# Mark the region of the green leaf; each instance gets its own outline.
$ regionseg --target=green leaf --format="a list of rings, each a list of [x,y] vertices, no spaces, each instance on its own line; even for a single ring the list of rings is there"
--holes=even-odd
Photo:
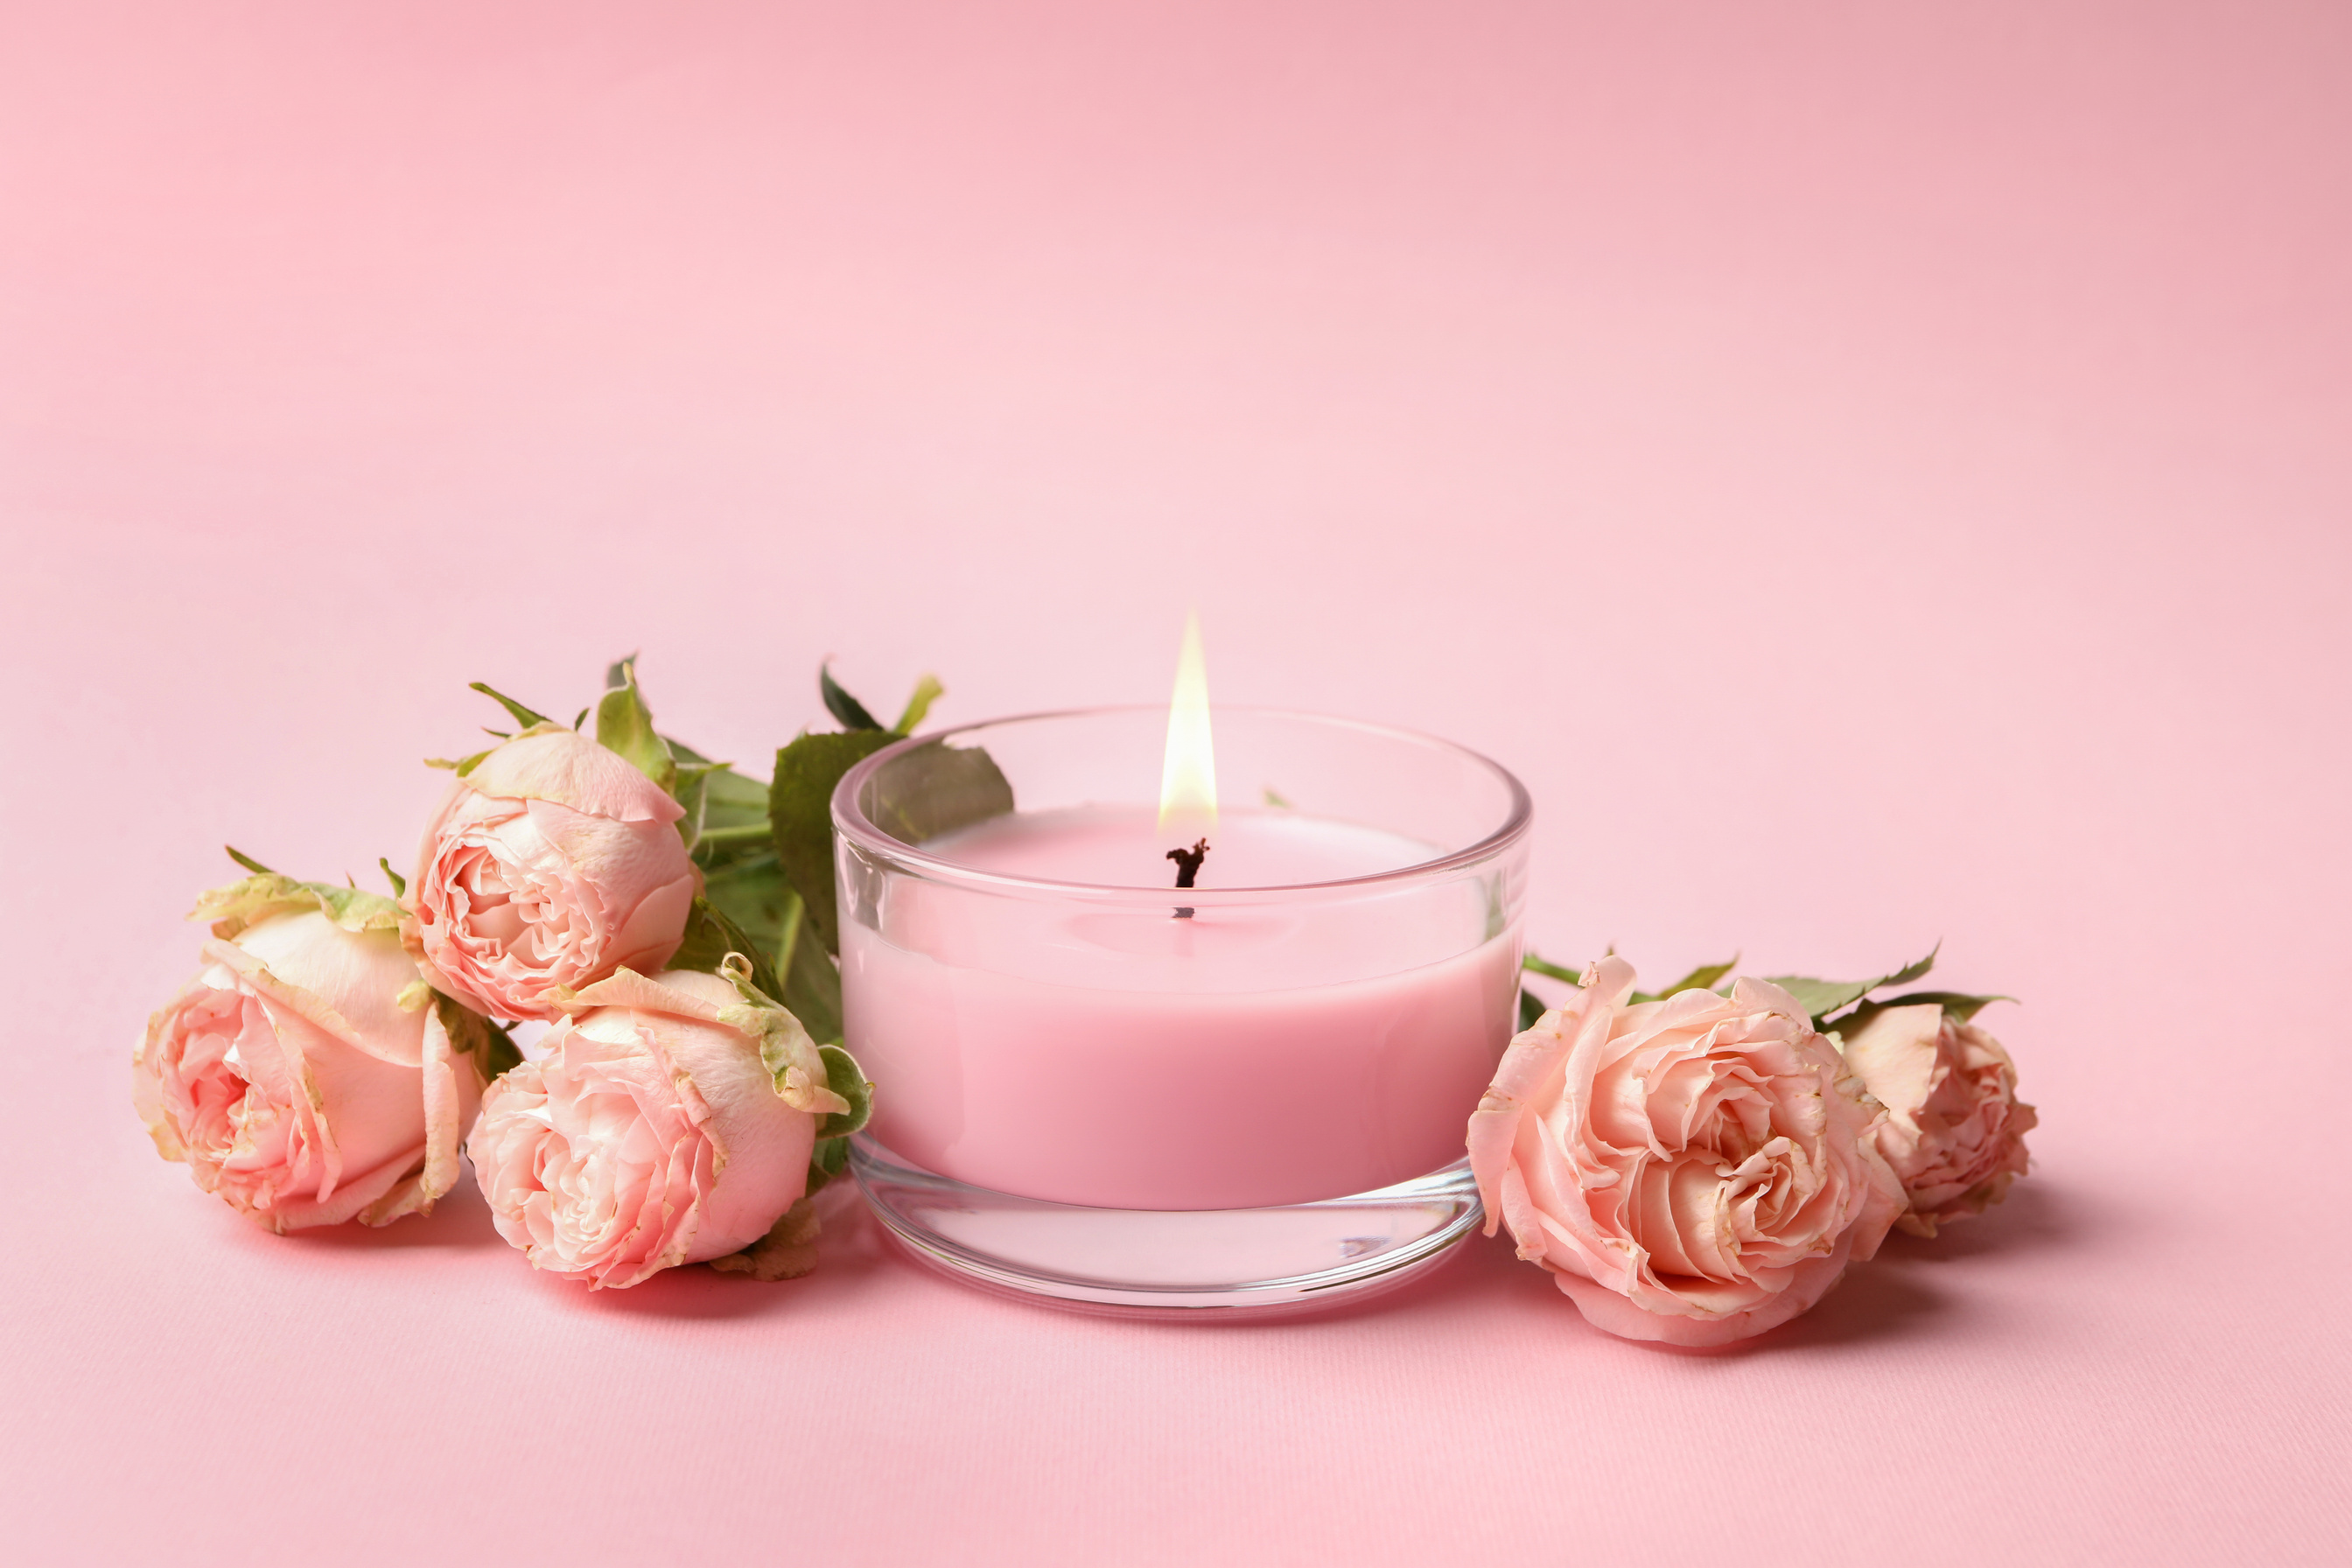
[[[1815,1022],[1859,999],[1880,981],[1833,982],[1805,976],[1769,976],[1768,982],[1785,990]]]
[[[777,859],[787,879],[802,897],[826,952],[838,952],[832,826],[829,803],[835,785],[851,766],[898,739],[877,726],[869,730],[803,734],[778,752],[768,805]]]
[[[1530,952],[1523,956],[1523,970],[1580,986],[1582,983],[1582,971],[1568,968],[1548,962]]]
[[[920,678],[898,720],[892,727],[892,733],[902,737],[910,735],[922,721],[932,704],[946,689],[935,676],[928,673]]]
[[[552,722],[549,719],[482,682],[469,682],[469,689],[490,696],[509,712],[519,723],[524,726]]]
[[[1927,956],[1880,980],[1872,989],[1876,989],[1879,985],[1904,984],[1919,978],[1930,972],[1940,951],[1940,939]]]
[[[395,898],[405,898],[406,879],[391,868],[387,858],[380,857],[379,865],[387,880],[394,889]]]
[[[596,741],[631,763],[667,792],[675,792],[677,773],[677,763],[667,743],[656,731],[652,719],[635,680],[633,658],[614,666],[620,676],[619,683],[604,692],[596,708]]]
[[[693,900],[682,942],[667,962],[667,968],[720,974],[722,962],[731,953],[741,954],[751,963],[751,983],[769,997],[779,997],[782,988],[762,946],[705,896]]]
[[[838,967],[816,939],[803,940],[808,929],[805,905],[796,892],[792,894],[777,941],[775,965],[786,986],[782,998],[819,1042],[841,1043],[844,1037],[842,985]]]
[[[1789,992],[1810,1016],[1816,1029],[1825,1028],[1828,1017],[1885,985],[1906,983],[1930,972],[1941,943],[1927,955],[1891,973],[1866,981],[1832,982],[1808,976],[1769,976],[1767,981]]]
[[[1720,963],[1699,966],[1662,992],[1662,995],[1670,996],[1689,990],[1713,990],[1722,979],[1735,969],[1739,960],[1736,953],[1733,959]]]
[[[828,663],[820,666],[820,689],[824,702],[829,712],[850,731],[880,731],[884,728],[864,705],[831,678]]]
[[[1011,784],[983,749],[956,747],[936,741],[913,748],[894,762],[884,777],[877,778],[872,795],[861,803],[874,826],[902,842],[912,846],[1014,810]]]
[[[820,1045],[818,1053],[824,1062],[828,1087],[850,1104],[850,1111],[828,1113],[819,1123],[816,1135],[819,1140],[843,1139],[863,1129],[871,1118],[873,1085],[866,1079],[861,1068],[851,1055],[839,1045]]]
[[[521,1062],[521,1056],[507,1030],[436,990],[432,997],[436,1010],[455,1050],[473,1056],[485,1082],[491,1082]]]
[[[225,851],[234,863],[257,876],[273,876],[278,875],[257,860],[244,854],[232,846],[224,845]]]
[[[1835,1026],[1843,1033],[1859,1029],[1882,1012],[1894,1007],[1931,1004],[1939,1006],[1948,1019],[1956,1024],[1968,1024],[1985,1006],[1999,1001],[2017,1002],[2018,998],[2002,994],[1976,994],[1933,991],[1911,993],[1889,998],[1866,1002],[1838,1020]]]
[[[1533,1027],[1549,1008],[1543,1000],[1523,987],[1519,992],[1518,1007],[1518,1029],[1522,1032]]]

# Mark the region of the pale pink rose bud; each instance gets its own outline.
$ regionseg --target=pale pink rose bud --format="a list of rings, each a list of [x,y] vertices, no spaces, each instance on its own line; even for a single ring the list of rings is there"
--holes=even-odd
[[[430,1208],[457,1179],[458,1148],[478,1104],[488,1032],[480,1020],[450,1006],[464,1038],[455,1049],[446,1019],[400,940],[400,910],[390,900],[263,876],[208,895],[198,914],[223,914],[204,951],[210,963],[177,998],[152,1016],[134,1059],[134,1100],[161,1154],[188,1163],[198,1185],[276,1232],[357,1219],[374,1226]]]
[[[617,752],[578,732],[551,726],[528,731],[481,757],[451,788],[425,835],[407,900],[420,952],[440,987],[481,1012],[499,1017],[551,1020],[561,1015],[560,994],[629,967],[646,973],[660,968],[680,943],[700,883],[676,825],[684,813],[676,800]]]
[[[2035,1109],[2017,1101],[2014,1064],[1997,1039],[1971,1023],[1954,1021],[1935,1003],[1885,1007],[1843,1037],[1845,1059],[1888,1111],[1877,1145],[1904,1185],[1911,1208],[1895,1222],[1910,1234],[1933,1237],[1939,1226],[1977,1215],[2003,1197],[2011,1183],[2029,1169],[2022,1135],[2037,1124]]]
[[[803,1193],[819,1120],[850,1107],[830,1089],[818,1049],[788,1011],[747,998],[725,977],[690,971],[647,977],[625,970],[581,992],[583,1012],[548,1031],[544,1056],[508,1072],[490,1089],[467,1149],[499,1232],[538,1268],[604,1288],[632,1287],[664,1268],[731,1255],[764,1237]]]
[[[1757,1334],[1808,1310],[1852,1262],[1871,1258],[1905,1205],[1900,1185],[1875,1146],[1881,1111],[1795,1000],[1777,985],[1742,977],[1727,999],[1702,989],[1630,1006],[1634,971],[1612,956],[1591,967],[1585,989],[1514,1039],[1470,1124],[1467,1145],[1492,1235],[1498,1220],[1509,1226],[1522,1258],[1540,1264],[1592,1324],[1622,1337],[1690,1346],[1716,1346]]]

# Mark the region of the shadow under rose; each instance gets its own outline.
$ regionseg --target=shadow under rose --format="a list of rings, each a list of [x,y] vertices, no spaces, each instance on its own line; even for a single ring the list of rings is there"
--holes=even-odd
[[[706,1265],[690,1265],[663,1271],[635,1286],[622,1289],[592,1290],[579,1281],[546,1277],[544,1285],[562,1290],[565,1302],[582,1310],[696,1321],[747,1319],[794,1309],[802,1299],[819,1289],[829,1295],[883,1271],[915,1267],[896,1257],[854,1184],[845,1181],[820,1194],[816,1203],[823,1223],[815,1270],[802,1278],[764,1281],[745,1274],[722,1273]]]
[[[430,1215],[405,1216],[378,1228],[353,1222],[289,1232],[276,1239],[320,1251],[373,1251],[419,1248],[448,1249],[508,1247],[468,1172],[452,1190],[437,1200]]]
[[[1898,1231],[1890,1236],[1881,1257],[1938,1264],[1999,1254],[2011,1254],[2075,1244],[2095,1233],[2114,1233],[2117,1215],[2095,1215],[2081,1194],[2030,1176],[2011,1186],[2004,1201],[1974,1216],[1941,1226],[1935,1238],[1919,1237]]]

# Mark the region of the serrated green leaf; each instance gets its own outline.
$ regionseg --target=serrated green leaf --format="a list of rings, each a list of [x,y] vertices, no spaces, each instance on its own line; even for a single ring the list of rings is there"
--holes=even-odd
[[[910,735],[925,717],[933,702],[946,691],[935,675],[926,673],[920,678],[898,720],[892,727],[892,733],[902,737]]]
[[[635,680],[633,658],[615,666],[621,679],[603,695],[596,707],[596,741],[632,763],[666,792],[675,792],[677,766],[669,748],[655,730],[653,719]]]
[[[769,997],[780,997],[783,990],[762,946],[705,895],[693,900],[683,939],[667,963],[667,968],[720,974],[722,963],[731,953],[743,955],[751,966],[751,983]]]
[[[469,689],[489,696],[497,701],[520,724],[527,727],[536,724],[551,723],[551,720],[482,682],[469,682]]]
[[[1829,982],[1815,977],[1789,975],[1766,977],[1768,982],[1788,992],[1804,1012],[1816,1022],[1863,996],[1880,981]]]
[[[1918,992],[1866,1002],[1835,1022],[1835,1028],[1849,1033],[1866,1026],[1872,1018],[1889,1008],[1932,1004],[1941,1008],[1946,1017],[1957,1025],[1969,1023],[1983,1007],[1998,1001],[2017,1002],[2017,998],[2003,994],[1977,994],[1943,992]]]
[[[777,860],[789,882],[799,892],[827,952],[838,952],[838,938],[830,799],[835,786],[851,766],[898,739],[877,726],[869,730],[803,734],[778,752],[770,794],[770,817]]]
[[[881,731],[883,726],[859,700],[850,694],[831,677],[828,664],[820,664],[820,689],[824,705],[830,713],[850,731]]]
[[[915,747],[893,763],[886,777],[877,778],[873,795],[861,804],[877,829],[912,846],[1014,810],[1012,785],[984,749],[950,746],[941,741]]]
[[[820,1141],[845,1138],[863,1129],[871,1118],[873,1085],[867,1081],[856,1059],[840,1045],[820,1045],[818,1053],[824,1062],[828,1087],[851,1105],[848,1113],[830,1112],[819,1122],[816,1135]]]
[[[1733,959],[1720,963],[1698,966],[1681,979],[1660,992],[1661,996],[1670,996],[1689,990],[1711,990],[1738,965],[1739,956],[1736,953]]]
[[[380,858],[379,866],[387,880],[394,889],[395,898],[405,898],[406,879],[392,868],[387,858]]]
[[[1940,952],[1940,939],[1932,948],[1928,954],[1876,983],[1872,989],[1885,985],[1907,984],[1923,976],[1931,971]]]
[[[842,1043],[844,1036],[844,1008],[840,973],[835,962],[809,931],[805,906],[795,891],[791,896],[776,944],[776,967],[785,985],[782,1000],[800,1017],[814,1037],[823,1043]]]
[[[1915,980],[1931,970],[1941,943],[1927,955],[1891,973],[1870,980],[1854,982],[1832,982],[1808,976],[1767,976],[1768,982],[1787,990],[1810,1016],[1816,1029],[1826,1028],[1829,1017],[1883,986]]]

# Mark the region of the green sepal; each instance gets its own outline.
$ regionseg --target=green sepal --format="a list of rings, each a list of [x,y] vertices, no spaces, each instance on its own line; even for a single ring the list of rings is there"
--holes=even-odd
[[[742,952],[730,952],[717,973],[733,985],[742,1003],[719,1009],[717,1021],[757,1040],[763,1067],[769,1071],[778,1094],[796,1109],[824,1115],[856,1112],[856,1103],[832,1089],[829,1079],[834,1069],[799,1019],[756,983],[751,960]]]
[[[898,721],[891,728],[891,732],[901,737],[910,735],[925,717],[933,702],[945,692],[945,689],[935,675],[926,673],[919,679]]]
[[[552,724],[552,721],[482,682],[469,682],[469,689],[489,696],[497,701],[520,724],[526,727],[541,724]]]
[[[820,690],[826,710],[849,731],[881,731],[884,727],[861,702],[843,688],[830,676],[829,664],[820,664]]]
[[[827,1087],[850,1104],[849,1112],[829,1112],[819,1123],[816,1137],[821,1141],[842,1139],[862,1130],[871,1119],[873,1084],[865,1079],[862,1069],[847,1050],[839,1045],[826,1044],[817,1047],[825,1066]]]
[[[1891,973],[1867,981],[1832,982],[1808,976],[1769,976],[1766,980],[1788,992],[1808,1014],[1815,1029],[1825,1029],[1830,1016],[1884,986],[1908,983],[1928,973],[1940,949],[1940,942],[1927,955]]]
[[[839,952],[830,798],[841,777],[855,764],[898,738],[877,727],[840,732],[804,733],[778,752],[769,795],[770,818],[778,864],[803,900],[827,952]]]
[[[523,1060],[508,1030],[436,990],[432,994],[433,1005],[454,1049],[473,1056],[484,1082],[489,1084]]]
[[[437,769],[452,770],[459,779],[466,777],[497,748],[489,748],[460,759],[425,758],[425,765]]]
[[[320,910],[338,927],[355,933],[372,931],[398,931],[404,913],[394,900],[353,887],[299,882],[270,871],[203,892],[188,918],[210,921],[214,935],[230,941],[244,931],[277,914]]]
[[[596,741],[618,754],[675,797],[677,773],[677,763],[667,744],[655,730],[653,719],[636,683],[633,656],[611,667],[616,679],[596,704]]]
[[[810,1160],[804,1195],[815,1194],[847,1169],[849,1147],[846,1139],[826,1139],[814,1143]]]
[[[1738,960],[1736,953],[1734,959],[1719,964],[1701,965],[1670,986],[1654,993],[1637,991],[1628,994],[1628,1005],[1638,1005],[1664,1000],[1687,990],[1715,990],[1725,976],[1736,967]]]
[[[1969,1023],[1983,1007],[1998,1001],[2017,1002],[2017,998],[2003,994],[1977,994],[1945,992],[1919,992],[1866,1002],[1839,1019],[1834,1026],[1842,1033],[1849,1033],[1866,1025],[1879,1014],[1890,1008],[1911,1005],[1934,1005],[1940,1007],[1946,1018],[1956,1025]]]
[[[394,889],[395,898],[405,898],[406,879],[400,874],[392,868],[387,858],[379,858],[379,866],[387,880]]]
[[[244,854],[232,846],[224,845],[224,850],[232,861],[250,873],[258,876],[269,876],[278,875],[272,869],[250,857]]]

